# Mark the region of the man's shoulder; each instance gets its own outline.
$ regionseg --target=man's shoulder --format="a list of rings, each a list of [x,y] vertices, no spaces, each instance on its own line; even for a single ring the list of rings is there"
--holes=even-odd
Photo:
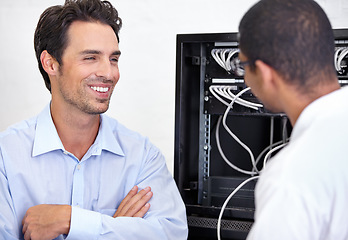
[[[0,141],[2,141],[4,139],[15,137],[21,138],[21,137],[25,136],[32,135],[36,128],[36,124],[37,116],[36,116],[19,122],[9,126],[7,129],[1,132],[0,133]]]
[[[316,113],[319,115],[326,117],[334,115],[339,115],[337,116],[343,115],[347,115],[348,113],[348,109],[346,108],[346,104],[348,100],[348,86],[339,89],[328,94],[327,94],[313,102],[314,103],[309,106],[315,109],[316,109]]]
[[[150,151],[157,154],[160,150],[151,142],[147,136],[145,136],[138,132],[130,129],[121,123],[117,120],[109,116],[102,114],[102,128],[103,128],[102,132],[103,138],[110,140],[109,143],[113,142],[118,144],[124,151],[128,151],[125,149],[136,149],[140,150],[141,149],[146,151]]]
[[[103,113],[102,118],[103,124],[107,125],[104,127],[108,128],[112,132],[115,137],[126,138],[131,138],[135,140],[144,140],[148,138],[144,136],[138,132],[129,128],[122,123],[121,123],[117,120],[116,119],[104,114]]]

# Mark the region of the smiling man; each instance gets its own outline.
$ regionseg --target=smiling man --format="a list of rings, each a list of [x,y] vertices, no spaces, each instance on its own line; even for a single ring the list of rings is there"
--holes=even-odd
[[[121,125],[115,120],[103,114],[107,111],[113,90],[120,77],[118,63],[120,56],[118,32],[121,26],[121,21],[115,8],[108,1],[90,0],[69,0],[62,6],[54,6],[49,8],[42,14],[36,29],[34,43],[40,71],[52,96],[51,102],[38,116],[20,123],[11,127],[0,135],[0,236],[4,239],[133,239],[187,239],[187,229],[185,208],[174,181],[166,166],[164,158],[160,151],[145,138]]]

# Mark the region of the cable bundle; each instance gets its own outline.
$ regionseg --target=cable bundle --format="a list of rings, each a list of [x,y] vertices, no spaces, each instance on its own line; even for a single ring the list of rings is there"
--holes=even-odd
[[[239,139],[228,127],[226,123],[226,119],[228,114],[234,103],[237,103],[254,109],[258,107],[262,107],[262,105],[253,103],[239,98],[243,93],[247,92],[251,88],[246,88],[241,91],[235,95],[231,93],[231,86],[210,86],[209,90],[217,99],[227,106],[226,110],[223,116],[219,117],[216,130],[216,140],[218,149],[222,158],[231,168],[244,174],[251,175],[251,177],[242,182],[239,186],[237,186],[231,194],[227,197],[222,206],[220,212],[218,219],[217,226],[217,236],[218,240],[221,240],[221,220],[225,209],[228,203],[233,196],[247,183],[251,181],[255,180],[260,177],[257,175],[262,171],[257,169],[257,164],[265,153],[267,152],[264,158],[263,165],[264,169],[266,165],[266,162],[270,157],[273,152],[277,151],[287,145],[289,138],[285,139],[285,141],[281,141],[274,143],[272,137],[271,144],[262,151],[257,158],[256,161],[252,152],[250,148]],[[228,133],[248,152],[250,156],[253,169],[249,171],[241,169],[229,161],[224,154],[220,144],[219,129],[221,122]],[[227,99],[231,100],[230,104],[223,100],[220,96],[224,97]],[[271,119],[271,135],[273,135],[273,119]]]
[[[219,65],[228,72],[242,71],[242,69],[237,69],[234,65],[232,61],[235,58],[237,58],[239,51],[239,49],[235,48],[228,48],[224,49],[222,48],[220,49],[213,49],[211,50],[211,54],[212,56]],[[244,71],[238,74],[239,75],[243,75]]]
[[[233,87],[234,86],[222,85],[211,85],[209,88],[210,92],[221,102],[227,106],[227,107],[223,115],[219,117],[215,134],[216,141],[219,152],[224,161],[233,169],[247,175],[254,175],[260,173],[261,170],[258,170],[256,166],[261,159],[263,155],[267,152],[267,153],[264,159],[264,166],[266,165],[266,161],[269,159],[271,154],[277,150],[278,150],[286,145],[289,139],[290,138],[286,137],[281,141],[274,143],[273,140],[273,127],[274,129],[273,117],[271,120],[271,134],[270,145],[263,150],[255,160],[254,155],[249,147],[245,144],[231,131],[226,122],[227,117],[229,112],[232,108],[235,103],[254,109],[258,110],[258,107],[263,107],[263,104],[253,103],[240,98],[242,94],[250,90],[249,87],[244,89],[235,95],[231,92]],[[221,146],[220,141],[219,131],[221,123],[225,129],[233,139],[237,142],[249,153],[251,161],[253,168],[251,171],[241,169],[229,161],[225,155],[223,151]],[[229,103],[222,99],[221,96],[232,101]],[[285,125],[282,127],[285,128]]]
[[[255,103],[236,97],[236,95],[232,93],[234,86],[226,85],[211,85],[209,88],[209,90],[215,98],[216,98],[222,103],[227,106],[229,106],[229,103],[225,101],[222,97],[240,105],[257,110],[263,107],[263,105],[258,103]]]
[[[348,47],[338,47],[337,49],[336,47],[334,58],[334,64],[337,72],[341,74],[343,73],[344,69],[342,69],[343,64],[342,63],[343,59],[347,57],[347,61],[348,61]],[[343,67],[347,67],[347,63],[346,61],[346,65]]]

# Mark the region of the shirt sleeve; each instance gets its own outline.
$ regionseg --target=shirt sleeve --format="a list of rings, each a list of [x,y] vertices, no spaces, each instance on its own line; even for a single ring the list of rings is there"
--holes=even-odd
[[[310,189],[306,191],[290,182],[287,184],[283,182],[278,182],[276,178],[271,177],[266,179],[266,182],[259,182],[256,191],[256,203],[255,222],[248,236],[247,240],[279,240],[277,239],[287,240],[320,239],[320,219],[316,217],[316,209],[320,209],[318,205],[318,201],[309,193]]]
[[[72,212],[70,231],[66,239],[70,240],[79,239],[138,239],[158,239],[162,240],[169,239],[176,239],[174,240],[187,239],[188,232],[185,207],[175,183],[170,173],[167,168],[163,155],[154,147],[149,147],[143,162],[142,170],[139,174],[137,184],[140,189],[150,186],[154,195],[150,201],[151,206],[148,212],[143,218],[135,217],[120,217],[114,218],[108,215],[103,214],[84,209],[73,207]]]
[[[1,147],[0,150],[0,207],[0,235],[2,239],[10,240],[14,240],[19,239],[18,232],[20,231],[15,227],[18,226],[17,221],[16,215],[14,209],[12,200],[8,183],[7,178],[5,173],[5,169],[2,155],[1,151]]]

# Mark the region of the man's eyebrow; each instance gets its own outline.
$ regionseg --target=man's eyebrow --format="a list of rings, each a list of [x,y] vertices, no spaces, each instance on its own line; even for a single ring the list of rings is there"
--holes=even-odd
[[[101,54],[101,51],[97,50],[84,50],[80,52],[80,55],[97,54]]]
[[[114,55],[119,55],[117,56],[121,55],[121,51],[117,50],[118,51],[115,51],[111,54]]]
[[[81,51],[80,54],[81,55],[95,54],[97,55],[102,53],[101,51],[97,50],[83,50],[85,51]],[[111,55],[121,55],[121,51],[117,50],[118,51],[114,51]]]

